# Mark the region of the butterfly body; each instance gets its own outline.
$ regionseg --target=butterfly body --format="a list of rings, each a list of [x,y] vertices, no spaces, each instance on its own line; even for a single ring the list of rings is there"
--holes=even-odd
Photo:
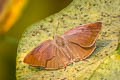
[[[67,41],[63,40],[65,39],[57,35],[54,35],[53,39],[55,40],[53,40],[55,45],[60,47],[64,47],[66,42]]]
[[[46,69],[56,69],[63,68],[70,64],[72,64],[72,63],[77,61],[86,59],[89,55],[90,56],[95,49],[96,48],[95,43],[97,37],[99,32],[100,32],[101,28],[101,23],[99,22],[95,22],[97,23],[93,23],[76,27],[67,31],[62,35],[61,36],[57,35],[56,34],[53,38],[53,40],[47,40],[43,42],[38,46],[35,48],[28,54],[27,55],[24,60],[24,62],[30,65],[35,66],[40,66],[45,68]]]

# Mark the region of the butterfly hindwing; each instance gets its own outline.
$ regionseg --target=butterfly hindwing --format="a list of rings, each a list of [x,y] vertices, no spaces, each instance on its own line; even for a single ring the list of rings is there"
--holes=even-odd
[[[55,50],[56,56],[52,58],[52,59],[47,61],[47,64],[46,69],[57,69],[61,68],[66,67],[70,60],[66,55],[66,53],[62,50],[64,49],[60,49],[56,47],[56,52]]]
[[[72,56],[73,57],[71,57],[73,61],[77,61],[86,59],[89,55],[91,55],[93,51],[94,51],[96,47],[95,44],[93,46],[89,47],[82,47],[75,43],[70,42],[67,44],[67,48]]]

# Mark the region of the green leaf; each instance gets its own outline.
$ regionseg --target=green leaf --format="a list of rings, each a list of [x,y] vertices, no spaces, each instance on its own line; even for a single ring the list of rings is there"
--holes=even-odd
[[[114,53],[114,54],[106,58],[98,67],[94,72],[89,79],[90,80],[119,80],[120,78],[119,74],[120,76],[120,65],[119,60],[120,62],[120,54],[116,53]]]
[[[114,64],[114,62],[110,63],[112,60],[117,59],[117,57],[113,58],[107,58],[114,56],[114,53],[113,52],[117,49],[118,43],[118,36],[120,29],[119,16],[118,18],[120,11],[119,0],[114,1],[112,0],[107,1],[103,0],[99,1],[99,0],[96,1],[92,0],[73,0],[73,2],[68,6],[64,9],[58,13],[57,13],[46,18],[41,21],[36,23],[29,27],[28,28],[23,35],[19,43],[17,57],[17,63],[16,74],[17,80],[58,80],[62,79],[71,80],[96,80],[100,78],[112,80],[118,76],[119,70],[118,67],[120,64],[117,65],[118,60],[115,61],[115,63],[117,67],[113,67],[115,66],[110,64]],[[81,61],[74,63],[66,68],[66,70],[62,69],[56,70],[44,70],[38,67],[33,67],[28,65],[23,62],[24,57],[35,47],[39,45],[42,41],[49,39],[52,39],[53,35],[56,33],[56,29],[58,30],[57,33],[57,34],[61,34],[65,31],[81,24],[86,24],[92,22],[97,22],[95,21],[100,21],[103,23],[102,26],[102,30],[96,42],[97,49],[96,47],[96,49],[92,55],[86,59],[88,61]],[[114,75],[109,78],[109,75],[113,75],[112,74],[110,70],[107,74],[103,73],[100,73],[99,75],[99,71],[102,66],[105,69],[111,68],[111,70],[115,70],[117,71],[113,71]],[[109,65],[107,66],[106,67],[106,62]],[[107,62],[105,61],[108,60]],[[59,22],[59,26],[58,24]]]

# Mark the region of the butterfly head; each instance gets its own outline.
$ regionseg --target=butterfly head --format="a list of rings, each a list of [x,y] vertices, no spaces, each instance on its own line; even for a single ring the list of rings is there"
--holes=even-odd
[[[60,47],[64,47],[65,46],[65,42],[63,38],[57,35],[54,35],[53,39],[54,39],[55,44]]]

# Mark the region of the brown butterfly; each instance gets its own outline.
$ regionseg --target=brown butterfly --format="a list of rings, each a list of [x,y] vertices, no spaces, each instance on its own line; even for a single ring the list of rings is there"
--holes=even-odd
[[[68,65],[73,63],[73,62],[86,59],[89,55],[90,56],[95,49],[96,48],[95,43],[96,39],[98,35],[101,30],[102,23],[100,22],[94,22],[96,23],[91,23],[86,25],[82,25],[71,29],[72,30],[67,31],[62,35],[61,36],[55,35],[53,39],[54,40],[46,40],[40,44],[40,45],[35,48],[24,58],[24,62],[28,64],[33,66],[37,66],[44,67],[46,69],[57,69],[66,67]]]

